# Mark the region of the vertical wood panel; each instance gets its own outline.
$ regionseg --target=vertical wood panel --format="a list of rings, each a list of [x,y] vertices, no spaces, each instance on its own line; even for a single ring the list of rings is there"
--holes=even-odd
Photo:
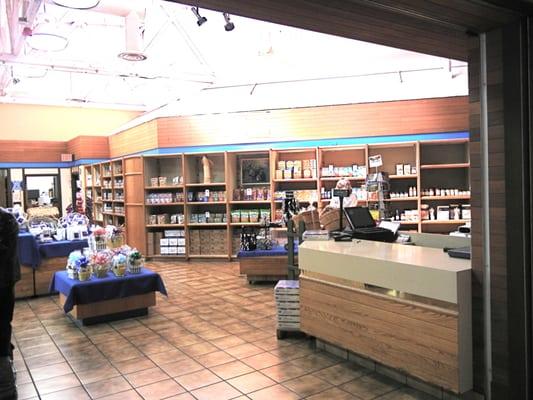
[[[61,162],[61,154],[67,152],[67,146],[66,142],[52,141],[45,141],[1,140],[0,143],[0,162]]]
[[[110,157],[114,158],[116,157],[133,154],[147,150],[158,148],[157,131],[157,121],[153,120],[109,137],[109,147]]]

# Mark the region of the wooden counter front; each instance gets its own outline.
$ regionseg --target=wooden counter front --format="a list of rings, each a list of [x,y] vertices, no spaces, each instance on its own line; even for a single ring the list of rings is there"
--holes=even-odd
[[[362,241],[349,243],[308,241],[300,246],[300,297],[301,329],[306,333],[448,390],[459,393],[472,389],[471,316],[470,293],[470,264],[468,260],[452,259],[440,249],[375,242]],[[386,289],[375,290],[375,286]]]

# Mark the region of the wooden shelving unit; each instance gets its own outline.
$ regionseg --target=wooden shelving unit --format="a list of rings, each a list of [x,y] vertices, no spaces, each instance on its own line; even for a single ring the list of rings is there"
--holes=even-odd
[[[114,206],[124,204],[125,213],[107,212],[101,214],[115,219],[125,219],[130,237],[129,243],[146,253],[149,241],[166,230],[183,230],[186,241],[186,253],[175,255],[151,254],[155,258],[231,258],[235,253],[241,227],[260,227],[260,222],[232,222],[232,212],[269,212],[271,221],[276,219],[276,211],[281,209],[282,201],[274,200],[276,191],[295,190],[308,190],[316,193],[316,201],[319,208],[327,206],[331,199],[320,199],[321,190],[327,191],[333,188],[340,177],[321,176],[322,168],[351,168],[353,172],[354,165],[372,173],[368,166],[368,156],[382,154],[383,165],[379,170],[389,173],[391,192],[408,192],[408,187],[416,187],[417,196],[386,199],[390,211],[417,210],[419,216],[422,204],[428,204],[436,209],[439,205],[468,204],[471,196],[420,196],[421,190],[427,188],[457,189],[461,191],[469,190],[469,164],[468,140],[448,140],[395,143],[346,147],[329,147],[221,152],[201,154],[177,154],[157,156],[136,156],[85,167],[85,191],[92,196],[96,215],[106,202]],[[278,161],[315,160],[316,169],[312,178],[281,179],[275,177]],[[401,221],[401,226],[423,232],[448,233],[468,221],[462,220],[415,221]],[[264,181],[252,184],[242,182],[241,162],[251,159],[257,159],[268,166],[268,176]],[[191,240],[204,234],[217,235],[226,250],[209,252],[190,251]],[[225,222],[191,223],[191,213],[204,214],[207,210],[211,214],[225,214]],[[149,215],[158,214],[183,215],[183,223],[149,224]],[[197,201],[193,195],[207,191],[225,192],[224,201]],[[264,190],[264,198],[244,200],[236,197],[236,190]],[[169,194],[173,195],[173,201],[169,203],[152,204],[146,201],[147,195]],[[204,183],[202,160],[204,155],[213,163],[211,168],[212,182]],[[409,164],[417,173],[402,175],[396,174],[396,164]],[[101,188],[104,179],[111,180],[112,201],[102,200],[102,194],[110,189]],[[366,179],[361,176],[347,176],[354,188],[364,185]],[[166,184],[153,186],[151,178],[166,177]],[[374,207],[377,201],[365,198],[358,203]],[[102,172],[108,165],[112,167],[110,177],[103,177]],[[116,193],[124,190],[124,200],[116,200]],[[123,189],[114,184],[118,178],[123,178]],[[184,201],[175,201],[178,194]],[[120,173],[114,167],[122,165]]]

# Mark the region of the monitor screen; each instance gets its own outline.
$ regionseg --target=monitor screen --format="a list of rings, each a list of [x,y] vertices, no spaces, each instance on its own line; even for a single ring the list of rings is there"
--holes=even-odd
[[[349,207],[344,209],[346,216],[351,227],[353,229],[368,227],[373,227],[376,225],[374,220],[371,215],[367,207]]]

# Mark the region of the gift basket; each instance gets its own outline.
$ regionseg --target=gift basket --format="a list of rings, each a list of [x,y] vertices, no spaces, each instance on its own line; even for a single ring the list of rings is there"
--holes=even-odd
[[[67,260],[67,267],[66,265],[67,276],[71,279],[78,279],[78,276],[77,261],[83,257],[83,255],[81,251],[77,250],[70,253]]]
[[[78,275],[78,279],[81,281],[85,281],[89,280],[91,276],[91,272],[90,261],[86,256],[82,256],[82,257],[76,260],[75,264],[77,271]]]
[[[103,250],[92,254],[91,259],[92,271],[94,276],[98,278],[103,278],[107,277],[108,273],[111,268],[113,255],[109,250]]]
[[[117,277],[121,277],[125,275],[127,268],[127,257],[124,253],[119,253],[114,256],[113,255],[112,267],[112,271]]]
[[[131,273],[136,274],[141,272],[142,268],[144,265],[144,258],[140,252],[137,249],[133,249],[128,255],[128,272]]]
[[[107,249],[106,236],[106,231],[104,228],[98,227],[97,228],[93,230],[92,234],[89,236],[88,241],[90,249],[94,252],[102,251]]]
[[[106,228],[106,234],[107,246],[111,249],[115,249],[120,247],[124,245],[124,232],[122,227],[116,227],[109,224]]]

